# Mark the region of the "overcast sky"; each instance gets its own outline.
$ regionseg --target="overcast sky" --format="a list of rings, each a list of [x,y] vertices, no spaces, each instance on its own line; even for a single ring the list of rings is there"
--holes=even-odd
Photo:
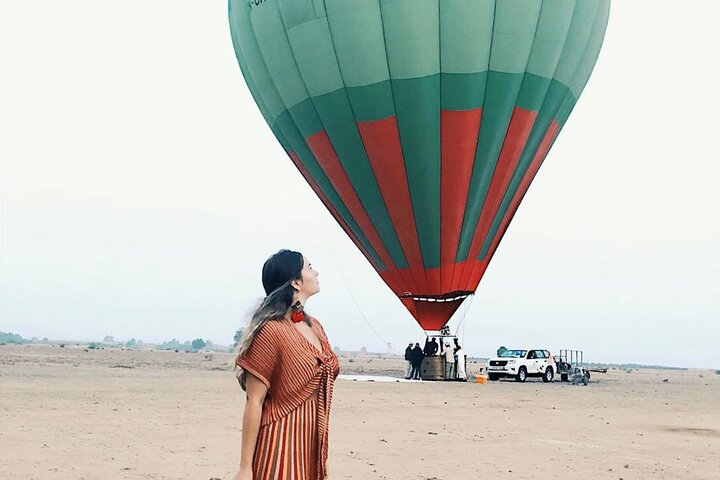
[[[401,351],[408,340],[421,341],[424,333],[340,229],[282,151],[252,101],[232,52],[225,0],[128,0],[59,2],[40,0],[33,2],[2,2],[0,17],[0,331],[60,339],[98,340],[107,335],[153,341],[202,337],[227,345],[263,291],[259,280],[262,263],[274,251],[285,246],[302,251],[320,272],[322,291],[307,307],[324,322],[332,344],[347,349],[385,350],[386,341]],[[589,84],[516,215],[470,305],[463,306],[449,324],[458,335],[471,355],[488,356],[500,345],[584,349],[587,360],[720,368],[720,256],[718,118],[720,103],[717,59],[719,2],[713,1],[614,1],[604,47]]]

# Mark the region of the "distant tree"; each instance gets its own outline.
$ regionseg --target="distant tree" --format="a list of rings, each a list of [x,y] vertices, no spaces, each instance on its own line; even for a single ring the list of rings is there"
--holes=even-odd
[[[49,339],[47,337],[43,337],[42,342],[45,343],[49,343]]]
[[[114,343],[114,337],[109,335],[106,335],[103,339],[103,343]]]
[[[163,350],[182,350],[186,349],[184,347],[177,339],[174,338],[169,341],[164,342],[161,344],[157,345],[156,349]]]
[[[197,350],[201,349],[206,346],[206,342],[201,339],[202,338],[198,338],[193,340],[191,344],[193,349]]]
[[[134,338],[132,338],[125,344],[126,348],[136,348],[137,346],[137,340]]]
[[[244,335],[244,330],[245,329],[241,328],[235,332],[234,339],[234,347],[237,347],[240,343],[241,342]]]
[[[10,344],[22,344],[28,342],[23,337],[17,334],[10,332],[4,333],[6,332],[0,332],[0,342]]]

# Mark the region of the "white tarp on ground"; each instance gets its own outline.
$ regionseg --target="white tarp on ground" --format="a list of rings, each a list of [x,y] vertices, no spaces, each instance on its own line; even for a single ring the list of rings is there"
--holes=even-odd
[[[339,374],[338,379],[357,381],[392,382],[414,382],[411,380],[407,380],[403,378],[391,377],[387,376],[365,375],[353,375]]]

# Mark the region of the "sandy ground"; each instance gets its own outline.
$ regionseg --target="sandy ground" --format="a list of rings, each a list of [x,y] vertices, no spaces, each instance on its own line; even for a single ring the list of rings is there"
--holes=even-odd
[[[537,479],[720,479],[720,376],[713,371],[611,370],[606,375],[596,374],[588,387],[530,379],[524,385],[509,381],[486,384],[413,382],[393,383],[337,380],[331,420],[330,479],[410,479],[455,480],[492,478]],[[231,479],[239,454],[241,418],[244,398],[231,372],[232,354],[109,351],[41,346],[0,346],[0,479]],[[342,360],[343,372],[399,376],[404,366],[400,360],[360,357]]]

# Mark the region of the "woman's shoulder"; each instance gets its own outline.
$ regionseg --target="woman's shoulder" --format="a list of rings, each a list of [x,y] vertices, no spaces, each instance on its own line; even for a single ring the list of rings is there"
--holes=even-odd
[[[311,320],[312,326],[316,331],[316,333],[319,333],[320,338],[325,341],[329,343],[329,340],[321,322],[316,318],[311,316],[310,318]]]
[[[309,316],[312,324],[318,328],[324,333],[324,329],[322,324],[317,318],[313,316]]]
[[[262,326],[258,332],[258,336],[261,336],[269,340],[278,341],[282,340],[286,336],[287,332],[287,326],[285,321],[281,319],[279,320],[269,320]]]

